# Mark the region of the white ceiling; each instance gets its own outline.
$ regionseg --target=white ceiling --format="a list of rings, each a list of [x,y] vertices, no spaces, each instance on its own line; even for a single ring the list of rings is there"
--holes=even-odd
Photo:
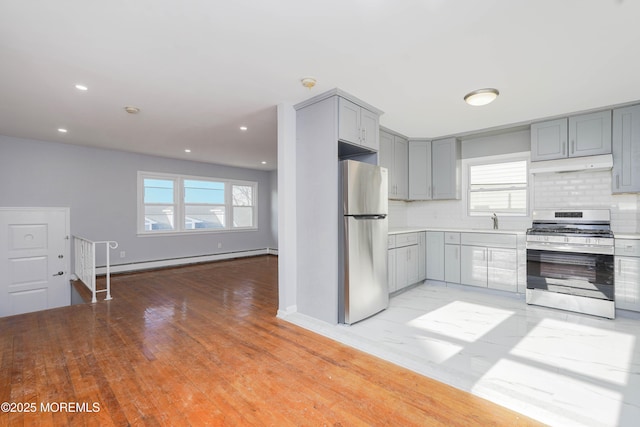
[[[85,0],[1,0],[0,5],[0,134],[50,141],[57,141],[262,169],[276,169],[276,104],[296,103],[337,86],[385,112],[380,124],[411,137],[437,137],[640,100],[640,1],[634,0],[319,0],[134,0],[89,1]],[[486,107],[470,107],[461,100],[466,92],[485,87],[496,87],[502,92],[498,100]],[[319,82],[313,90],[301,87],[300,78],[313,75]],[[141,108],[139,115],[128,115],[122,107],[131,105]],[[85,93],[73,88],[77,82],[90,87]],[[56,132],[59,126],[69,129],[67,135]]]

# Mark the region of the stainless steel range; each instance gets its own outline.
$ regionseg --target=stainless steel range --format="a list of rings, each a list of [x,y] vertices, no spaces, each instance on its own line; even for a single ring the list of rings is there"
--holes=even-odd
[[[526,303],[561,309],[615,319],[614,286],[614,236],[611,230],[609,210],[539,210],[533,212],[533,227],[527,230],[527,278]]]

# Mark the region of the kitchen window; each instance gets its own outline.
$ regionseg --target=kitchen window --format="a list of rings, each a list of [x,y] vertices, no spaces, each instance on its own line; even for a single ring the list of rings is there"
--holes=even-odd
[[[518,160],[510,161],[470,164],[468,171],[468,207],[469,215],[490,215],[494,213],[503,215],[524,216],[528,215],[528,160]]]
[[[205,232],[257,229],[257,182],[153,173],[149,172],[138,172],[138,234],[161,234]]]

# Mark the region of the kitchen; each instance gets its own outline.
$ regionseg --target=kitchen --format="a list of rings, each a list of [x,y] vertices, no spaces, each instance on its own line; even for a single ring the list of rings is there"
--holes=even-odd
[[[574,159],[530,161],[532,131],[538,124],[561,120],[575,122],[580,118],[595,114],[614,118],[613,132],[607,124],[598,135],[613,135],[614,142],[624,138],[616,127],[616,117],[633,110],[637,116],[638,107],[625,105],[611,107],[559,117],[543,118],[528,126],[523,124],[455,139],[458,190],[450,200],[408,202],[390,193],[404,185],[389,184],[390,199],[389,203],[390,257],[390,271],[413,269],[416,274],[395,274],[396,281],[402,276],[405,283],[392,285],[394,277],[390,272],[391,308],[351,326],[338,325],[338,292],[330,275],[339,273],[337,258],[327,256],[331,245],[338,245],[337,234],[315,233],[311,224],[319,219],[318,201],[338,209],[338,152],[351,152],[332,140],[340,127],[339,101],[344,97],[358,101],[337,89],[295,106],[299,116],[286,115],[287,106],[280,106],[283,119],[297,120],[297,156],[315,159],[297,175],[297,183],[308,184],[305,179],[335,184],[333,192],[327,184],[313,194],[316,202],[309,200],[297,206],[297,219],[304,236],[299,242],[296,256],[305,273],[298,277],[297,306],[278,311],[280,316],[292,322],[496,402],[548,423],[567,425],[625,425],[638,416],[634,390],[638,383],[632,367],[637,363],[638,281],[632,278],[626,286],[618,286],[616,320],[602,319],[614,316],[597,313],[599,317],[543,307],[527,304],[527,229],[532,227],[532,215],[469,215],[469,173],[474,167],[526,160],[531,189],[526,200],[533,211],[568,211],[570,215],[556,214],[555,222],[561,223],[565,216],[580,227],[576,212],[607,212],[603,227],[610,227],[617,239],[616,256],[637,245],[639,194],[631,192],[615,193],[618,155],[581,156],[577,167]],[[483,283],[469,282],[477,270],[473,267],[466,280],[464,270],[474,258],[458,261],[458,274],[454,280],[442,276],[451,264],[444,246],[463,252],[465,247],[507,248],[507,278],[502,285],[485,267]],[[591,367],[601,364],[605,372],[619,371],[621,376],[608,386],[602,379],[608,375]],[[620,259],[628,257],[616,257],[617,270],[637,279],[637,267],[620,269]],[[414,143],[383,127],[380,142],[387,136]],[[411,193],[411,166],[401,175]],[[407,165],[415,158],[408,149],[400,152]],[[417,255],[417,262],[400,265],[400,258]],[[364,152],[354,156],[371,163],[371,154]],[[430,251],[430,236],[441,249]],[[286,291],[281,280],[281,302]],[[613,245],[609,262],[613,268]],[[526,366],[534,360],[536,369]],[[537,392],[525,391],[532,386]],[[360,101],[360,106],[373,108]]]

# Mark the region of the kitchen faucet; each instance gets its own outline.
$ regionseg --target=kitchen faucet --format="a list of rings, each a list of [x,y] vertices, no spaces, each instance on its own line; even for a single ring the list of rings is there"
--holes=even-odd
[[[493,217],[492,215],[491,218],[493,222],[493,229],[498,229],[498,218],[496,214],[497,213],[493,213]]]

